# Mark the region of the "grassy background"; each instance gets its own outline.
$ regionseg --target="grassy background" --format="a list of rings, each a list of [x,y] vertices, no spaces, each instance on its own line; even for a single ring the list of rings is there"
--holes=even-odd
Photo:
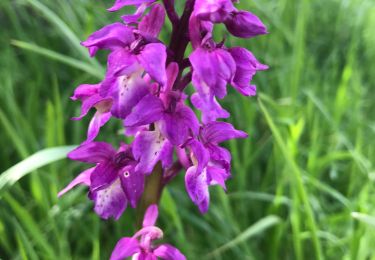
[[[209,213],[201,216],[184,191],[183,175],[176,179],[162,198],[160,225],[165,231],[165,240],[177,246],[191,259],[375,259],[375,218],[375,191],[374,186],[375,138],[375,85],[375,2],[371,0],[242,0],[241,7],[251,10],[261,18],[269,28],[269,35],[246,41],[229,37],[227,44],[247,46],[263,62],[270,65],[270,70],[258,74],[255,79],[258,89],[257,98],[245,98],[232,91],[223,104],[232,114],[231,120],[237,128],[248,131],[250,139],[226,143],[233,153],[233,179],[228,182],[228,194],[215,187],[211,189],[211,205]],[[108,23],[119,19],[120,13],[111,14],[104,11],[113,1],[75,0],[54,1],[48,0],[1,0],[0,5],[0,173],[43,148],[76,144],[84,139],[88,121],[74,122],[68,119],[78,114],[79,104],[68,100],[75,86],[84,82],[94,83],[101,79],[105,55],[100,56],[98,61],[89,58],[85,49],[78,43],[95,30]],[[58,200],[55,194],[79,172],[81,164],[62,160],[34,171],[37,165],[61,156],[61,150],[48,150],[30,159],[26,169],[13,169],[10,176],[0,178],[0,259],[107,259],[118,238],[134,233],[134,210],[128,209],[119,222],[102,221],[95,215],[83,189],[79,188]],[[99,139],[116,143],[121,139],[119,122],[113,122],[104,128]],[[29,171],[33,172],[22,179],[18,179]]]

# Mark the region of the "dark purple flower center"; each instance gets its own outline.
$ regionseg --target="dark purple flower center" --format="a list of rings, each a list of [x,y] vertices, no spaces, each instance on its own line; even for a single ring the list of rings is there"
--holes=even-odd
[[[120,168],[128,164],[129,162],[133,160],[133,159],[130,154],[124,151],[118,153],[114,156],[113,161],[116,167]]]

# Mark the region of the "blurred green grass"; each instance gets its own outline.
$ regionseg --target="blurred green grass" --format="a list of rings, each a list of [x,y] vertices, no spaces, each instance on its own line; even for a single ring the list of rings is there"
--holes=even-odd
[[[246,130],[251,136],[246,140],[227,143],[233,154],[233,179],[228,182],[228,195],[217,188],[211,188],[211,205],[209,213],[202,217],[188,198],[184,189],[182,176],[176,180],[162,198],[160,226],[165,229],[165,240],[177,246],[191,259],[375,259],[375,169],[375,96],[374,91],[375,73],[375,2],[371,0],[294,0],[248,1],[242,0],[240,7],[250,10],[259,16],[269,28],[269,35],[246,41],[228,37],[227,44],[246,46],[263,62],[270,66],[269,71],[258,73],[255,79],[258,89],[257,98],[246,98],[232,91],[223,104],[232,114],[231,120],[237,128]],[[93,31],[110,22],[118,20],[121,13],[111,14],[104,11],[113,1],[73,0],[60,1],[42,0],[1,0],[0,5],[0,156],[2,172],[34,153],[45,148],[76,144],[84,139],[88,121],[73,122],[68,119],[78,113],[79,104],[71,102],[69,98],[75,86],[84,82],[97,82],[103,73],[104,55],[99,57],[99,61],[89,58],[86,51],[78,43]],[[34,171],[11,186],[0,186],[0,259],[106,259],[120,237],[133,234],[135,212],[129,208],[120,221],[101,221],[92,211],[83,189],[77,189],[57,201],[56,193],[80,171],[80,164],[63,160]],[[121,140],[119,122],[114,122],[105,128],[98,139],[114,142]]]

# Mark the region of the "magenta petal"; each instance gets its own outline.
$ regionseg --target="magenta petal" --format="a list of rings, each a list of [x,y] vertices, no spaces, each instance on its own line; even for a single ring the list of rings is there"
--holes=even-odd
[[[94,95],[84,98],[82,102],[81,108],[81,112],[79,116],[77,117],[73,117],[72,120],[81,120],[89,111],[92,108],[97,104],[100,102],[105,101],[110,101],[110,99],[105,99],[98,94],[94,94]]]
[[[119,171],[115,164],[114,165],[113,161],[109,161],[107,162],[99,163],[96,167],[94,171],[92,173],[90,179],[91,183],[90,187],[90,191],[94,191],[110,185],[118,178],[118,171]]]
[[[154,254],[162,259],[167,260],[185,260],[186,258],[178,249],[171,245],[167,244],[163,244],[159,246],[154,250]]]
[[[205,170],[202,172],[198,172],[196,166],[191,166],[187,171],[185,177],[185,183],[187,191],[192,201],[198,206],[201,213],[203,213],[207,212],[209,205],[209,194],[207,182],[207,178]]]
[[[257,60],[251,52],[244,48],[239,47],[235,47],[230,49],[229,50],[236,63],[236,72],[234,77],[231,83],[235,89],[245,96],[252,96],[256,94],[256,87],[250,84],[251,79],[255,75],[258,70],[264,70],[268,68],[267,66],[260,63]]]
[[[149,252],[141,251],[141,252],[134,255],[132,259],[133,260],[158,260],[158,259],[154,254],[153,252]]]
[[[135,40],[132,29],[121,23],[114,23],[109,25],[108,25],[90,35],[87,40],[81,43],[81,44],[89,49],[91,57],[95,54],[98,49],[104,49],[115,50],[116,48],[123,47],[129,44]]]
[[[142,17],[143,14],[147,7],[147,4],[141,4],[137,9],[135,13],[133,14],[129,14],[121,16],[121,19],[127,24],[132,23],[136,23],[138,19]]]
[[[244,138],[248,137],[247,133],[243,132],[244,131],[236,130],[230,123],[222,122],[211,122],[204,126],[201,131],[201,134],[206,143],[207,142],[208,142],[216,144],[222,142],[232,139],[237,138]]]
[[[95,202],[94,210],[101,218],[106,219],[112,217],[117,220],[122,214],[126,208],[127,204],[127,200],[119,179],[118,179],[107,187],[90,193],[90,198]]]
[[[219,118],[227,118],[231,115],[226,110],[221,107],[214,97],[209,97],[204,99],[200,97],[199,93],[194,93],[191,97],[191,101],[194,106],[198,109],[202,111],[202,121],[203,123],[207,123],[213,121],[214,121]]]
[[[104,162],[111,159],[116,153],[116,151],[110,144],[103,142],[89,142],[91,143],[86,143],[82,145],[81,145],[72,151],[68,153],[68,158],[79,161],[90,163],[99,163]]]
[[[86,186],[90,186],[90,178],[91,174],[95,168],[96,167],[92,167],[82,172],[71,182],[62,190],[58,193],[58,197],[60,197],[68,191],[70,190],[77,185],[82,184]]]
[[[158,43],[151,43],[146,45],[137,57],[139,61],[147,73],[156,81],[162,85],[166,84],[166,58],[167,58],[165,45]]]
[[[210,159],[209,154],[207,150],[202,143],[194,139],[190,139],[186,144],[191,150],[194,156],[193,160],[192,158],[194,165],[195,165],[197,166],[196,171],[201,173],[208,163],[209,159]]]
[[[111,52],[108,57],[106,79],[102,83],[100,90],[100,95],[105,95],[105,91],[108,87],[106,84],[107,78],[116,77],[124,75],[128,76],[140,70],[141,67],[136,58],[137,57],[125,48],[121,48]]]
[[[229,176],[225,169],[214,167],[209,166],[208,168],[207,166],[208,184],[211,185],[220,185],[225,191],[226,189],[225,181]]]
[[[220,166],[226,169],[229,175],[230,173],[230,166],[231,156],[230,152],[226,149],[217,145],[213,144],[207,144],[206,147],[209,152],[211,161]]]
[[[96,112],[94,116],[90,122],[88,129],[87,138],[86,142],[90,142],[94,140],[98,134],[101,127],[108,122],[111,117],[111,113],[110,112],[104,113]]]
[[[181,148],[178,146],[176,147],[175,147],[177,158],[178,156],[179,161],[182,165],[183,167],[187,169],[188,168],[191,166],[191,163],[189,158],[186,152],[186,150],[185,148]]]
[[[167,77],[167,81],[166,85],[163,91],[167,93],[172,90],[173,84],[174,84],[179,72],[179,67],[177,63],[176,62],[173,62],[169,63],[167,68],[166,71]]]
[[[212,51],[209,51],[202,48],[198,48],[190,55],[189,59],[192,65],[193,69],[193,85],[197,90],[200,95],[207,95],[207,86],[210,92],[211,93],[219,98],[223,98],[226,94],[226,84],[232,80],[235,74],[236,66],[235,62],[230,53],[225,50],[221,49],[216,49]]]
[[[149,94],[142,98],[134,108],[132,112],[127,116],[124,122],[124,126],[140,126],[145,125],[156,122],[162,118],[164,108],[161,100],[157,97],[151,94]]]
[[[154,226],[158,217],[158,206],[155,204],[151,204],[147,209],[144,216],[143,223],[143,227],[150,226]]]
[[[197,16],[201,19],[210,21],[216,23],[222,22],[226,20],[230,14],[232,12],[236,10],[233,5],[232,0],[226,0],[204,1],[200,0],[202,1],[197,1],[196,0],[194,9]]]
[[[134,171],[134,167],[125,167],[125,168],[121,170],[120,177],[122,186],[126,196],[131,206],[131,207],[136,208],[137,204],[143,193],[144,189],[145,175],[142,173]]]
[[[112,114],[117,118],[124,119],[130,114],[132,110],[144,96],[148,94],[149,92],[146,82],[137,74],[134,74],[129,76],[125,76],[115,77],[108,87],[108,94],[113,98],[113,102],[111,110]],[[108,84],[104,84],[104,86]]]
[[[199,127],[199,122],[194,113],[191,109],[182,103],[178,103],[175,109],[174,113],[170,113],[166,112],[164,115],[163,119],[160,123],[161,127],[161,130],[166,137],[170,140],[172,144],[176,145],[180,145],[184,143],[188,137],[189,133],[189,128],[195,136],[197,135]]]
[[[147,174],[151,173],[154,167],[159,160],[161,160],[163,167],[167,167],[171,165],[173,157],[173,147],[168,140],[164,137],[157,131],[143,131],[137,135],[134,141],[133,146],[133,153],[136,160],[139,160],[139,163],[136,168],[137,171]]]
[[[152,8],[150,12],[142,19],[138,26],[139,31],[145,36],[148,37],[158,37],[159,34],[164,24],[165,18],[165,11],[163,6],[159,4],[155,4]]]
[[[197,49],[200,46],[201,42],[201,34],[200,25],[200,21],[194,13],[190,16],[189,23],[189,36],[193,49]]]
[[[155,1],[156,0],[116,0],[113,6],[112,7],[107,9],[108,11],[113,12],[118,10],[125,6],[129,6],[132,5],[136,6],[140,5],[144,3],[151,3]]]
[[[247,11],[239,11],[233,13],[231,17],[225,21],[225,25],[230,33],[235,36],[244,38],[248,38],[267,33],[267,30],[265,26],[258,17],[251,13]]]
[[[71,98],[72,100],[76,100],[86,98],[94,95],[98,93],[98,90],[101,84],[81,84],[74,90],[74,94]]]
[[[137,240],[133,238],[127,237],[122,237],[117,243],[111,255],[110,260],[122,260],[135,254],[140,251],[139,244]]]

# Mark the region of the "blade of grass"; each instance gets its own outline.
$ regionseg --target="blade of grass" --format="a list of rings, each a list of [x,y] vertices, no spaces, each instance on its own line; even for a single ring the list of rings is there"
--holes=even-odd
[[[40,11],[50,23],[55,25],[62,33],[63,36],[64,34],[64,38],[68,39],[70,42],[81,56],[96,67],[100,67],[99,63],[94,59],[89,57],[88,53],[85,48],[83,48],[80,44],[80,40],[75,34],[66,24],[59,16],[46,6],[39,1],[37,0],[26,0],[27,2],[31,4],[31,6]]]
[[[14,213],[14,216],[19,220],[22,225],[27,231],[32,238],[38,248],[40,248],[45,256],[49,259],[55,259],[56,255],[51,245],[43,232],[38,224],[34,220],[32,216],[30,215],[28,210],[8,194],[4,196],[6,202],[8,202]]]
[[[49,164],[56,161],[66,158],[67,153],[77,146],[62,146],[60,147],[48,148],[37,152],[7,170],[0,175],[0,193],[6,187],[10,186],[17,182],[20,179],[29,173],[41,167]]]
[[[26,260],[30,259],[33,260],[37,260],[39,259],[37,254],[31,241],[26,234],[26,233],[18,222],[14,219],[13,224],[16,228],[16,234],[19,252],[20,256],[21,254],[22,259]]]
[[[302,175],[298,166],[292,158],[282,137],[280,133],[272,119],[268,111],[262,102],[262,96],[260,93],[260,98],[258,101],[260,108],[263,113],[278,146],[291,171],[296,182],[296,187],[298,195],[306,211],[307,223],[312,234],[312,240],[314,247],[315,252],[317,259],[323,259],[321,244],[317,234],[317,226],[311,206],[308,200],[308,195],[302,180]]]
[[[29,43],[17,40],[11,40],[11,44],[22,49],[28,50],[44,56],[50,59],[55,60],[88,73],[91,75],[101,79],[103,78],[104,74],[103,70],[95,67],[85,62],[69,57],[48,49]]]
[[[239,244],[244,242],[250,238],[254,236],[262,233],[267,229],[279,223],[280,219],[276,216],[270,215],[258,221],[241,233],[236,237],[230,241],[223,245],[206,255],[207,258],[211,258],[216,257],[222,254],[222,253],[235,247]]]
[[[351,215],[353,218],[361,222],[368,224],[370,226],[375,228],[375,217],[362,213],[358,212],[352,212]]]

